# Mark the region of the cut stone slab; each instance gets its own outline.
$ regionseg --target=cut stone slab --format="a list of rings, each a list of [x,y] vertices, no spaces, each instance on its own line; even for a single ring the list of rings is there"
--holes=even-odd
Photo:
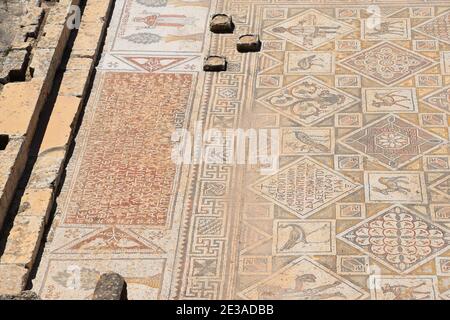
[[[38,116],[35,110],[38,103],[43,83],[42,79],[32,79],[32,81],[11,83],[6,84],[0,94],[0,131],[2,134],[19,135],[25,135],[34,122],[33,118]]]
[[[40,189],[54,188],[55,185],[57,185],[60,177],[61,169],[61,165],[64,161],[66,153],[66,148],[62,146],[45,150],[39,153],[38,158],[35,164],[28,186],[29,188]]]
[[[44,217],[32,216],[19,216],[15,219],[13,227],[10,232],[4,252],[0,260],[0,264],[13,264],[22,266],[30,270],[34,262],[44,230]]]
[[[80,69],[78,70],[67,70],[64,74],[61,84],[59,95],[64,96],[68,96],[83,97],[89,80],[90,74],[90,69]]]
[[[106,273],[101,276],[96,286],[93,297],[93,300],[127,300],[126,283],[123,277],[116,273]]]
[[[9,295],[16,296],[21,294],[23,289],[25,288],[28,274],[29,270],[21,266],[13,265],[0,265],[0,295]]]
[[[66,65],[66,70],[92,70],[94,64],[93,59],[89,58],[85,58],[71,57],[68,62],[67,67]]]
[[[74,121],[76,121],[79,111],[81,103],[81,99],[79,97],[71,96],[58,96],[55,103],[43,140],[40,147],[40,153],[55,148],[67,146],[70,142],[70,138],[72,134],[73,127],[75,126]]]
[[[49,188],[44,189],[27,189],[22,198],[20,204],[17,215],[17,217],[28,216],[32,216],[45,217],[45,222],[47,222],[47,213],[53,200],[53,189]]]
[[[246,34],[248,35],[243,35],[239,37],[239,39],[237,43],[237,48],[238,52],[244,53],[247,52],[259,52],[261,49],[261,42],[258,35],[252,34]]]
[[[214,14],[212,18],[210,24],[210,31],[214,33],[233,33],[235,27],[231,16],[224,14]]]
[[[57,67],[54,58],[55,53],[55,49],[33,49],[33,55],[32,59],[30,63],[30,71],[33,77],[45,77],[49,74],[54,75]]]
[[[0,151],[0,188],[2,191],[0,194],[0,226],[2,226],[7,211],[9,207],[10,202],[13,198],[16,186],[20,178],[21,172],[18,168],[25,166],[27,158],[23,151],[25,137],[9,136],[9,140],[5,149]]]
[[[203,69],[207,72],[215,72],[226,71],[227,67],[227,61],[225,57],[219,56],[208,56],[205,60]]]

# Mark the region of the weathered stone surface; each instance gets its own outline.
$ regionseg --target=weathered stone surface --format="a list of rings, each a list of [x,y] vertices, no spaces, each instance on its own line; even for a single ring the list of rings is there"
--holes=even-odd
[[[90,72],[93,68],[93,59],[89,58],[88,58],[71,57],[66,67],[66,70],[90,70]]]
[[[0,1],[0,54],[8,50],[20,26],[20,17],[24,14],[25,10],[25,2],[18,0],[11,0],[7,1]]]
[[[210,56],[205,59],[203,70],[209,72],[213,72],[226,71],[227,67],[227,62],[225,57],[217,56]]]
[[[109,11],[111,7],[111,3],[110,1],[100,0],[96,0],[92,1],[88,1],[84,10],[82,18],[83,22],[104,23]]]
[[[32,216],[45,217],[45,222],[47,222],[48,216],[48,212],[51,207],[53,200],[53,195],[54,191],[50,188],[42,189],[35,189],[27,188],[27,189],[22,197],[19,208],[17,213],[17,217],[26,216]]]
[[[8,236],[8,240],[3,254],[0,259],[0,264],[10,264],[19,265],[29,269],[33,264],[39,247],[38,244],[39,244],[43,234],[45,225],[45,217],[35,216],[19,216],[14,219],[14,224]]]
[[[104,24],[95,22],[86,22],[82,20],[77,36],[72,49],[72,56],[79,57],[86,57],[91,58],[95,56],[98,50],[99,43],[103,33],[104,28]]]
[[[63,47],[67,40],[69,32],[65,25],[59,25],[45,24],[42,34],[37,44],[37,48],[46,49],[54,49]]]
[[[26,69],[28,65],[29,56],[29,52],[26,50],[11,50],[6,57],[2,65],[0,65],[0,83],[6,84],[7,82],[14,81],[25,81]]]
[[[38,158],[33,169],[32,175],[29,182],[28,187],[29,188],[41,189],[54,188],[60,176],[61,164],[65,160],[66,148],[64,147],[58,147],[54,148],[48,149],[39,153]]]
[[[34,292],[32,291],[24,291],[17,295],[0,295],[0,300],[40,300],[39,296]]]
[[[58,3],[56,4],[50,8],[49,12],[46,18],[46,24],[57,25],[64,25],[67,21],[67,17],[69,12],[69,8],[66,4],[62,3]]]
[[[216,33],[233,33],[235,27],[231,16],[226,14],[214,14],[212,18],[210,24],[210,31]]]
[[[105,274],[102,274],[96,286],[93,297],[93,300],[127,300],[127,292],[126,283],[122,276],[116,273],[109,273]]]
[[[0,132],[5,134],[18,135],[25,135],[29,128],[33,118],[39,116],[35,109],[39,99],[43,81],[39,79],[33,79],[27,82],[9,83],[5,85],[0,95]]]
[[[9,140],[5,149],[0,151],[0,227],[2,225],[11,200],[12,200],[17,183],[19,181],[21,173],[20,168],[24,166],[27,159],[22,151],[24,147],[24,137],[9,136]]]
[[[43,8],[41,7],[33,6],[29,6],[27,9],[27,13],[21,18],[20,25],[22,27],[33,25],[40,25],[45,13]]]
[[[42,49],[36,48],[38,49],[33,50],[33,55],[32,59],[30,63],[30,70],[33,77],[41,77],[45,78],[49,75],[54,75],[58,66],[55,62],[54,57],[56,50],[54,49]]]
[[[76,0],[62,0],[51,6],[43,31],[36,41],[43,19],[43,9],[30,4],[24,9],[25,2],[20,0],[20,6],[16,8],[16,0],[8,0],[7,20],[2,10],[4,2],[0,2],[0,82],[8,84],[0,87],[0,178],[0,228],[27,160],[29,148],[41,110],[53,85],[53,80],[70,33],[65,23],[66,15],[71,4],[79,4]],[[16,216],[0,261],[0,294],[12,299],[35,299],[27,294],[20,295],[26,284],[28,273],[34,262],[37,253],[53,199],[53,185],[59,176],[60,168],[65,156],[64,146],[62,151],[60,148],[51,148],[42,152],[37,163],[39,182],[26,190]],[[25,82],[6,83],[12,81],[25,81],[29,56],[33,57],[30,67],[32,79]],[[69,121],[66,121],[67,128],[62,136],[67,140],[67,136],[71,130]],[[69,111],[77,113],[79,104]],[[4,143],[3,136],[9,136],[8,143]],[[64,117],[58,114],[54,115],[62,121]],[[3,27],[7,24],[11,24],[15,23],[14,27]],[[56,142],[46,140],[47,146]]]
[[[0,295],[12,295],[16,296],[20,295],[26,286],[27,278],[29,270],[22,266],[14,265],[4,265],[0,264]]]
[[[59,94],[62,96],[69,96],[82,97],[85,92],[88,80],[89,80],[90,70],[81,69],[79,70],[69,70],[65,72],[63,78],[60,89]]]
[[[81,98],[73,96],[58,96],[53,109],[43,140],[40,147],[41,152],[47,150],[57,147],[64,147],[69,144],[70,138],[81,104]]]
[[[246,34],[248,35],[243,35],[239,37],[239,39],[237,43],[237,49],[238,51],[243,53],[248,52],[257,52],[261,50],[261,42],[258,35],[252,34]]]

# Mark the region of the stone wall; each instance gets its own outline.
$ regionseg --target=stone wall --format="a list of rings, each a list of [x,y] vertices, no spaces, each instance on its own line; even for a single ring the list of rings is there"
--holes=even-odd
[[[55,102],[51,105],[52,111],[48,123],[38,123],[46,129],[39,148],[38,154],[18,210],[15,214],[12,227],[8,234],[5,247],[0,259],[0,294],[18,295],[25,288],[38,251],[63,169],[65,161],[87,90],[101,46],[113,0],[86,0],[80,25],[70,52],[66,52],[70,57],[64,71]],[[6,84],[0,94],[0,134],[3,134],[3,141],[9,141],[0,156],[6,160],[0,162],[0,181],[3,187],[0,202],[0,228],[28,158],[30,144],[38,122],[39,115],[52,88],[56,72],[59,67],[71,30],[66,26],[70,6],[79,4],[77,0],[61,0],[47,7],[41,33],[31,48],[31,59],[28,69],[30,78],[25,81]]]

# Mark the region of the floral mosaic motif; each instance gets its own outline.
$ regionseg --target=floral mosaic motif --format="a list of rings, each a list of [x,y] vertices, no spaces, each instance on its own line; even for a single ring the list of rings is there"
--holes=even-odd
[[[427,131],[408,121],[407,121],[396,115],[388,115],[383,118],[375,121],[360,129],[344,137],[340,140],[345,146],[379,161],[379,162],[387,167],[394,169],[400,168],[413,161],[425,153],[429,152],[438,147],[446,141],[444,139]]]
[[[388,267],[400,273],[408,273],[441,253],[449,248],[450,240],[450,234],[448,230],[436,224],[430,222],[422,218],[412,210],[400,205],[395,205],[383,211],[382,211],[358,224],[338,235],[340,239],[368,254]]]
[[[434,61],[426,57],[413,52],[390,42],[384,42],[351,56],[340,62],[340,64],[355,71],[363,76],[367,77],[384,85],[391,85],[407,79],[417,73],[433,65]]]
[[[264,105],[272,110],[289,118],[303,125],[311,125],[321,121],[339,111],[341,111],[357,103],[359,99],[341,90],[332,88],[323,82],[314,77],[307,77],[297,81],[290,85],[282,88],[266,96],[259,99]]]

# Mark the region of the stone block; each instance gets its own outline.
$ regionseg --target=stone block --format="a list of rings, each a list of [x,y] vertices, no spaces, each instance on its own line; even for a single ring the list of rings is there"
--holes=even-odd
[[[88,1],[85,8],[83,13],[82,20],[85,22],[104,23],[106,19],[111,8],[111,0],[96,0],[92,1]]]
[[[66,153],[66,147],[57,147],[55,148],[48,149],[39,153],[37,160],[34,166],[32,174],[27,188],[40,189],[53,189],[58,183],[61,174],[62,166],[61,166],[65,159]]]
[[[93,58],[97,54],[98,48],[100,44],[103,33],[104,27],[103,23],[90,22],[86,22],[82,21],[76,38],[72,50],[72,56],[78,57]]]
[[[203,69],[207,72],[215,72],[226,71],[227,67],[227,62],[225,57],[217,56],[208,56],[205,60]]]
[[[35,189],[27,188],[21,200],[17,215],[17,217],[32,216],[45,217],[45,223],[47,222],[48,218],[49,211],[53,202],[54,197],[54,193],[53,189],[49,188],[45,189]]]
[[[35,258],[39,248],[41,239],[44,232],[45,225],[45,221],[44,217],[34,216],[17,216],[14,221],[14,224],[8,236],[4,252],[0,259],[0,264],[10,264],[19,265],[29,269],[33,266]]]
[[[27,282],[29,270],[22,266],[14,265],[0,265],[0,295],[20,295],[25,288]]]
[[[55,49],[35,49],[33,52],[33,57],[30,63],[30,69],[33,77],[46,77],[50,74],[51,76],[55,74],[58,67],[54,62]]]
[[[93,300],[127,300],[127,296],[126,283],[123,277],[116,273],[109,273],[105,274],[102,274],[96,286],[93,297]]]
[[[62,81],[59,93],[59,95],[64,96],[68,96],[83,97],[86,89],[87,84],[89,80],[90,74],[90,70],[71,70],[65,72]]]
[[[43,81],[39,79],[32,79],[31,81],[25,82],[9,83],[4,86],[2,91],[0,94],[0,130],[1,134],[19,135],[17,136],[26,135],[32,128],[31,133],[34,133],[34,128],[39,112],[35,112],[36,107],[39,102]]]
[[[46,24],[44,27],[42,35],[39,40],[37,46],[37,48],[46,49],[55,49],[61,47],[61,43],[62,43],[64,39],[63,38],[65,31],[65,26],[60,25],[56,25]]]
[[[64,4],[59,3],[51,7],[47,15],[46,19],[45,24],[60,25],[64,25],[67,21],[67,15],[68,17],[70,7],[66,4],[62,3]]]
[[[214,33],[233,33],[235,27],[231,16],[224,14],[214,14],[212,18],[210,24],[210,31]]]
[[[94,63],[93,59],[89,58],[85,58],[71,57],[68,62],[67,67],[66,65],[66,70],[87,70],[91,71],[93,69]]]
[[[0,151],[0,224],[0,229],[9,207],[11,201],[14,195],[15,189],[20,178],[21,177],[22,169],[25,165],[27,158],[25,150],[25,137],[19,137],[9,136],[9,140],[5,149]]]
[[[243,35],[239,37],[239,39],[237,43],[237,48],[238,52],[244,53],[247,52],[259,52],[261,49],[261,42],[258,35],[252,34],[246,34],[248,35]]]
[[[29,52],[26,50],[11,50],[6,57],[2,65],[0,65],[1,70],[0,71],[0,83],[6,84],[7,82],[20,81],[24,81],[25,79],[29,58]]]
[[[55,102],[54,108],[47,126],[43,140],[40,147],[40,151],[48,150],[57,147],[65,147],[70,143],[70,139],[74,125],[74,122],[77,118],[81,104],[81,99],[74,96],[58,96]]]

